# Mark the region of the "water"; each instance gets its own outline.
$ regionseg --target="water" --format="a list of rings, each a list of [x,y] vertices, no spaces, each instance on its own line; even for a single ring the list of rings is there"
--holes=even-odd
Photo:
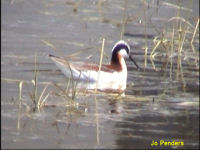
[[[174,6],[179,4],[178,2],[166,1],[151,1],[146,5],[147,36],[144,35],[145,30],[144,5],[143,1],[129,1],[125,4],[124,1],[47,1],[31,0],[27,1],[21,0],[1,0],[2,7],[1,60],[1,122],[1,138],[2,148],[115,148],[199,148],[199,73],[198,56],[199,44],[197,35],[194,41],[194,46],[197,51],[193,53],[190,45],[184,45],[182,63],[183,79],[180,74],[177,79],[176,66],[176,55],[173,59],[173,69],[170,80],[170,67],[165,56],[157,56],[155,61],[156,71],[153,67],[150,58],[150,53],[154,46],[153,39],[160,34],[164,27],[167,29],[172,29],[172,24],[168,23],[168,19],[177,15],[177,10]],[[85,58],[91,55],[91,61],[98,62],[100,56],[98,50],[101,46],[102,38],[106,38],[105,47],[105,52],[109,57],[104,56],[104,63],[108,63],[112,47],[115,42],[119,40],[120,34],[120,23],[123,18],[123,8],[126,5],[127,9],[125,13],[131,21],[125,25],[124,38],[130,45],[132,54],[135,59],[142,69],[144,66],[144,53],[145,37],[147,37],[148,53],[147,65],[145,70],[137,71],[133,63],[127,60],[128,72],[128,76],[126,96],[119,98],[115,96],[104,94],[97,94],[98,106],[98,119],[96,116],[96,110],[95,95],[91,93],[82,94],[78,93],[75,98],[75,103],[80,104],[73,107],[66,106],[68,101],[62,96],[58,95],[63,93],[54,85],[57,84],[62,87],[66,86],[67,80],[48,57],[48,53],[60,56],[81,52],[76,56],[80,58]],[[38,85],[39,93],[43,90],[44,86],[48,84],[47,90],[44,94],[50,93],[45,106],[39,111],[33,112],[31,105],[32,101],[30,95],[33,91],[33,85],[31,81],[34,77],[34,63],[35,55],[37,55],[37,62],[39,65]],[[185,8],[189,8],[193,11],[182,9],[180,15],[188,20],[195,27],[197,19],[199,16],[199,1],[194,0],[192,3],[188,1],[181,1],[180,5]],[[184,142],[184,146],[151,146],[152,141],[159,141],[161,140],[173,142],[172,140]],[[19,110],[18,93],[19,93],[18,84],[20,80],[24,81],[22,92],[22,108]],[[192,35],[188,34],[187,40]],[[99,137],[99,145],[97,140]],[[99,130],[97,133],[97,126]]]

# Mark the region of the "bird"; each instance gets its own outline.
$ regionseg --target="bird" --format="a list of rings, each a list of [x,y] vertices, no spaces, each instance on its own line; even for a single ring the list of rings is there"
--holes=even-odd
[[[88,90],[92,90],[96,88],[97,90],[105,92],[118,93],[124,93],[126,89],[127,81],[127,66],[124,58],[129,58],[136,66],[139,71],[140,68],[133,58],[130,54],[130,47],[128,43],[123,40],[120,40],[114,45],[112,49],[111,60],[109,64],[102,64],[100,72],[99,71],[99,66],[98,64],[90,63],[82,61],[78,61],[74,62],[67,59],[49,54],[49,56],[51,59],[55,64],[62,72],[66,77],[72,76],[74,78],[72,79],[77,79],[82,81],[86,81],[88,83],[92,83],[87,88]],[[98,85],[97,83],[98,80]]]

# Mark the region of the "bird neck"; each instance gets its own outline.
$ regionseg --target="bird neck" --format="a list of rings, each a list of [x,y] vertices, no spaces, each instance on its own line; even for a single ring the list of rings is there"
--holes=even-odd
[[[116,55],[112,55],[111,61],[111,65],[114,66],[116,66],[114,67],[118,69],[117,70],[121,71],[125,69],[126,71],[127,69],[126,64],[124,59],[122,55],[119,53],[114,54]]]

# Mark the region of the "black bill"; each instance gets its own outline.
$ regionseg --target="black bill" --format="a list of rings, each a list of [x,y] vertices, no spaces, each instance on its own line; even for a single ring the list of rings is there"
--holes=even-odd
[[[133,56],[129,55],[129,59],[135,64],[138,70],[140,70],[140,68],[132,57]]]

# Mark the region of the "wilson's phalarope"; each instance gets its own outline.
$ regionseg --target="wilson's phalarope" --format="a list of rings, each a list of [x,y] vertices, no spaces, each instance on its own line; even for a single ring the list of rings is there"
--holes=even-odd
[[[123,93],[126,88],[127,76],[127,67],[124,58],[128,57],[129,59],[133,61],[137,68],[138,69],[140,68],[139,67],[131,56],[130,53],[130,47],[126,42],[121,40],[116,43],[113,48],[112,51],[111,63],[109,64],[102,64],[97,89],[101,91]],[[91,83],[95,83],[98,79],[98,72],[99,66],[96,64],[91,64],[84,62],[79,62],[73,63],[68,60],[55,56],[54,56],[50,54],[49,56],[54,62],[57,66],[64,74],[66,76],[71,76],[71,72],[73,74],[73,78],[87,81]],[[88,89],[92,89],[97,88],[94,86],[93,88],[89,87],[88,88]]]

